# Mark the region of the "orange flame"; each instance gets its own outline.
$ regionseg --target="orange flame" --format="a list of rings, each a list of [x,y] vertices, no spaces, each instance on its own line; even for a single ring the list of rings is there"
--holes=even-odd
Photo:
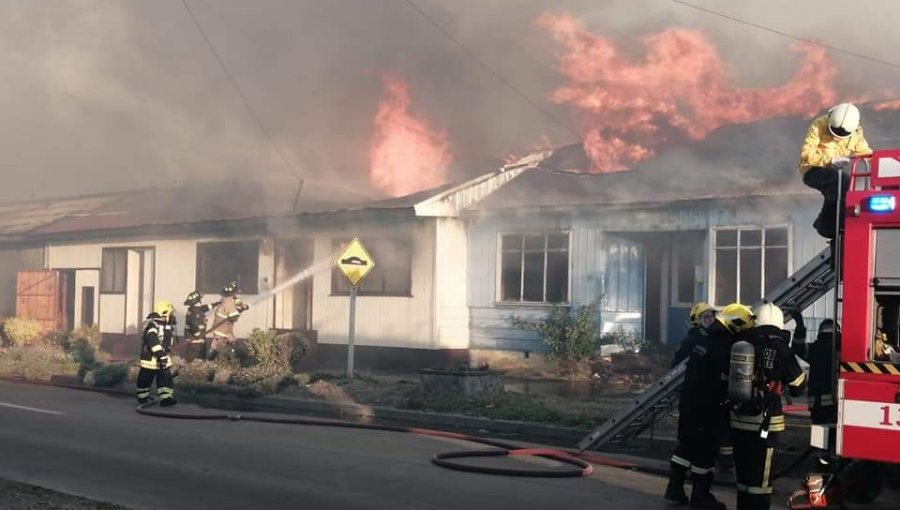
[[[548,31],[562,47],[557,68],[568,81],[552,93],[550,101],[571,106],[576,112],[585,149],[597,173],[623,170],[653,155],[672,133],[698,140],[722,125],[744,123],[780,116],[810,115],[836,102],[837,94],[832,84],[837,71],[824,48],[810,44],[794,44],[791,49],[804,58],[790,81],[778,86],[752,89],[738,87],[715,47],[699,32],[673,28],[642,38],[645,56],[641,60],[627,58],[610,40],[592,34],[578,20],[567,14],[545,14],[538,17],[536,25]]]
[[[446,133],[432,131],[426,119],[411,112],[408,84],[401,79],[390,75],[383,75],[385,95],[380,102],[374,119],[375,131],[369,150],[370,180],[377,188],[392,196],[401,196],[436,187],[447,181],[449,164],[452,160]]]

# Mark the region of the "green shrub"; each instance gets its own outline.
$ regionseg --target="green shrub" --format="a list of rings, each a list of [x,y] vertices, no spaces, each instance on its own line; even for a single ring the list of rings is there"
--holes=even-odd
[[[257,365],[259,366],[241,368],[233,373],[229,383],[246,390],[248,394],[265,395],[275,394],[282,389],[290,385],[291,374],[282,367]]]
[[[185,362],[179,358],[175,358],[175,365],[177,372],[177,384],[197,385],[203,383],[208,383],[212,382],[217,371],[217,367],[214,363],[204,360],[194,360],[190,362]]]
[[[272,330],[265,331],[255,328],[249,337],[245,348],[243,349],[238,345],[234,346],[236,353],[241,362],[241,366],[246,367],[258,366],[263,367],[277,367],[282,370],[288,370],[310,352],[310,344],[302,335],[295,333],[287,333],[278,335]]]
[[[84,380],[85,384],[100,388],[110,388],[118,386],[126,381],[129,371],[129,365],[121,363],[109,364],[101,365],[86,374]]]
[[[57,345],[37,343],[39,344],[14,346],[0,351],[0,374],[6,375],[21,376],[29,379],[48,380],[54,375],[75,373],[78,369],[78,364],[73,358]]]
[[[4,341],[7,345],[18,346],[23,346],[34,342],[40,338],[41,334],[41,326],[37,321],[15,317],[9,317],[0,321],[0,327]]]
[[[596,351],[598,346],[597,326],[599,313],[599,304],[595,302],[573,310],[568,306],[562,305],[553,306],[547,316],[535,321],[526,320],[516,316],[510,317],[512,325],[517,328],[537,332],[547,350],[546,354],[549,359],[567,363],[579,362],[590,359]]]

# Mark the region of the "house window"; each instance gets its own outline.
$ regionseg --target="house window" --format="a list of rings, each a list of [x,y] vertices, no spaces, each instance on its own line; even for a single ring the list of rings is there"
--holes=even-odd
[[[126,290],[127,272],[127,249],[113,248],[105,248],[102,250],[101,273],[100,292],[107,294],[124,294]]]
[[[569,234],[559,233],[516,235],[502,235],[501,240],[500,300],[506,302],[562,303],[568,301],[569,261]]]
[[[384,237],[372,238],[364,240],[364,245],[375,263],[373,268],[360,284],[358,290],[358,296],[394,296],[407,297],[411,296],[412,244],[409,236]],[[332,269],[332,295],[349,295],[351,286],[348,281],[337,269]],[[332,245],[336,252],[345,243],[347,239],[334,239]]]
[[[676,305],[690,306],[700,299],[699,294],[700,281],[697,276],[697,271],[703,264],[702,250],[706,247],[705,232],[698,232],[690,231],[680,233],[674,246],[673,269],[674,274],[673,287],[673,300]]]
[[[788,231],[787,227],[757,227],[753,228],[715,229],[715,303],[720,306],[735,302],[740,302],[750,305],[754,304],[788,276],[789,256]]]
[[[609,236],[606,241],[606,268],[604,292],[604,310],[614,312],[642,312],[644,306],[645,262],[643,249],[640,244],[621,238]]]
[[[238,282],[241,294],[258,294],[259,253],[259,240],[245,241],[209,242],[197,243],[197,268],[196,287],[203,294],[219,294],[227,283],[234,281]]]

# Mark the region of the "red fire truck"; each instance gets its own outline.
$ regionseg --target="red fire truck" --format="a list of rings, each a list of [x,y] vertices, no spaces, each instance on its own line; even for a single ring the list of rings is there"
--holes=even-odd
[[[842,211],[845,224],[843,238],[836,239],[835,263],[842,271],[837,280],[843,282],[842,292],[836,292],[835,314],[843,323],[836,383],[838,417],[835,430],[813,426],[811,444],[827,449],[830,435],[834,434],[834,446],[843,466],[866,465],[864,478],[868,481],[900,463],[900,354],[892,353],[890,345],[897,346],[900,326],[900,209],[900,150],[875,151],[868,161],[857,159],[852,164],[849,187]],[[846,471],[832,476],[807,478],[807,494],[792,498],[791,508],[830,508],[840,504],[843,491],[849,484],[841,482],[842,475],[851,476]]]

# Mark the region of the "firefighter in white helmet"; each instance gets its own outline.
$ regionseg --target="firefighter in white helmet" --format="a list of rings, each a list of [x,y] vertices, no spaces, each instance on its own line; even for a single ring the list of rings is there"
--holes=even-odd
[[[799,169],[805,184],[821,192],[824,198],[823,206],[813,226],[821,236],[833,239],[837,230],[835,219],[838,204],[842,201],[849,184],[849,175],[847,169],[850,157],[869,155],[873,152],[864,136],[860,121],[860,113],[857,107],[850,103],[841,103],[830,109],[828,113],[815,119],[809,128],[800,151]],[[845,172],[842,181],[842,189],[838,189],[838,172]]]
[[[794,397],[800,396],[806,385],[806,377],[790,348],[791,332],[784,330],[784,316],[780,308],[770,303],[766,303],[753,310],[756,317],[755,326],[739,336],[732,349],[731,374],[728,393],[733,405],[730,422],[734,445],[735,467],[737,479],[737,510],[769,510],[772,492],[771,471],[775,448],[779,437],[785,429],[785,419],[782,409],[782,393],[785,389]],[[736,363],[746,363],[746,370],[742,372]],[[747,379],[737,380],[736,375],[745,374]],[[747,385],[742,389],[741,382]]]
[[[727,397],[727,375],[729,354],[734,335],[743,327],[752,326],[752,313],[742,305],[733,304],[725,307],[722,312],[705,330],[706,334],[698,338],[689,355],[679,406],[678,445],[670,461],[670,479],[664,496],[667,502],[674,504],[684,504],[689,502],[692,508],[724,510],[725,505],[715,499],[711,491],[716,461],[719,450],[719,441],[727,427],[727,408],[724,404]],[[685,495],[684,484],[688,470],[693,481],[693,487],[690,499]]]
[[[148,402],[152,385],[156,381],[157,391],[161,406],[171,406],[177,403],[174,395],[173,378],[171,374],[172,361],[169,354],[175,342],[175,338],[172,326],[175,322],[175,307],[168,301],[159,301],[154,307],[154,311],[148,315],[146,325],[142,334],[142,342],[136,388],[137,401],[140,405]]]

